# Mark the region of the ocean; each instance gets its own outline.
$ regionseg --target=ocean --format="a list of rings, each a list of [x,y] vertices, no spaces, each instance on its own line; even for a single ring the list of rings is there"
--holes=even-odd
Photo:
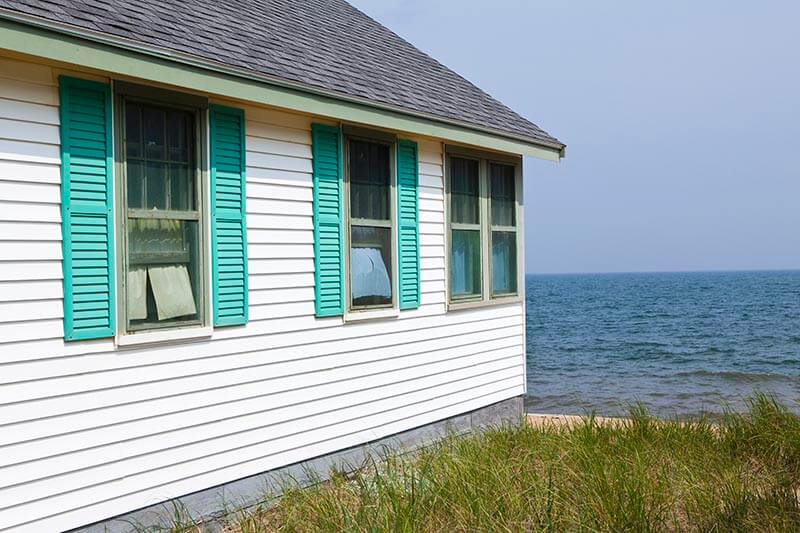
[[[657,416],[682,416],[744,408],[743,400],[757,390],[773,394],[793,411],[800,413],[800,271],[765,271],[759,272],[649,273],[615,274],[531,275],[526,277],[527,332],[527,411],[541,413],[587,414],[592,411],[604,415],[624,414],[632,402],[639,402]]]

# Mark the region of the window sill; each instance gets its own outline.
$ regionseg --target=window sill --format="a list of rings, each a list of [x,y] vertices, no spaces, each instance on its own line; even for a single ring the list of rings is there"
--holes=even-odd
[[[466,309],[472,309],[486,307],[492,307],[496,306],[522,303],[522,298],[518,295],[513,295],[486,300],[450,301],[448,304],[448,311],[454,311]]]
[[[117,347],[125,347],[152,344],[167,344],[171,342],[196,339],[201,338],[209,338],[213,333],[213,327],[193,327],[189,328],[177,329],[119,335],[115,338]]]
[[[344,323],[372,320],[395,318],[399,317],[400,312],[398,308],[389,308],[385,309],[360,311],[354,311],[346,312],[344,318]]]

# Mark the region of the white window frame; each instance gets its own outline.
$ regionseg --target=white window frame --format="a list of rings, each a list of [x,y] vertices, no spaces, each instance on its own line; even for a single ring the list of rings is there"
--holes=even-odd
[[[522,302],[524,293],[523,250],[523,217],[522,160],[520,156],[488,152],[457,146],[446,145],[444,150],[445,192],[446,293],[448,310],[455,310]],[[477,160],[479,164],[479,210],[481,261],[481,292],[479,296],[453,299],[451,287],[452,257],[451,252],[452,230],[464,225],[451,222],[451,157]],[[492,262],[491,243],[493,226],[499,231],[512,230],[516,232],[516,257],[517,289],[515,293],[492,296]],[[513,166],[515,181],[515,228],[491,225],[491,204],[489,167],[491,163]]]

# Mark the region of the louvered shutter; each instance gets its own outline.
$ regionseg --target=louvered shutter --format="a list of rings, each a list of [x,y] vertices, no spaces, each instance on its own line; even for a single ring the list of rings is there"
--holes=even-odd
[[[399,296],[399,303],[400,309],[414,309],[420,306],[420,269],[419,246],[418,185],[418,148],[416,142],[405,140],[398,140],[397,147],[398,248]]]
[[[316,313],[317,317],[340,316],[344,311],[344,253],[343,230],[343,198],[341,152],[342,152],[340,128],[319,124],[312,124],[313,184],[314,188],[313,197],[315,267],[315,291]]]
[[[69,340],[93,339],[113,336],[115,332],[115,293],[114,260],[112,116],[110,85],[62,76],[59,80],[60,98],[61,173],[63,269],[64,277],[64,339]]]
[[[242,325],[248,322],[248,274],[246,228],[245,139],[245,120],[243,110],[215,105],[209,109],[210,123],[211,214],[214,326]]]

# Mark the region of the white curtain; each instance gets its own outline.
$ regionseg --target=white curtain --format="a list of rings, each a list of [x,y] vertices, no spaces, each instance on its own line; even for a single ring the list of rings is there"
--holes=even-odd
[[[139,320],[146,319],[147,315],[146,293],[147,281],[147,269],[143,267],[134,267],[129,270],[127,276],[127,304],[128,318],[131,320]]]
[[[158,314],[158,320],[164,320],[182,316],[196,314],[196,309],[191,284],[187,267],[183,265],[148,266],[148,271]]]
[[[352,299],[371,296],[380,296],[386,298],[391,298],[391,281],[380,250],[376,248],[352,248],[351,253]]]
[[[452,269],[451,276],[451,290],[454,295],[475,294],[479,293],[480,287],[476,285],[476,273],[474,267],[474,253],[480,253],[476,250],[471,249],[470,232],[454,231],[452,235],[453,241],[451,247],[451,265]]]

